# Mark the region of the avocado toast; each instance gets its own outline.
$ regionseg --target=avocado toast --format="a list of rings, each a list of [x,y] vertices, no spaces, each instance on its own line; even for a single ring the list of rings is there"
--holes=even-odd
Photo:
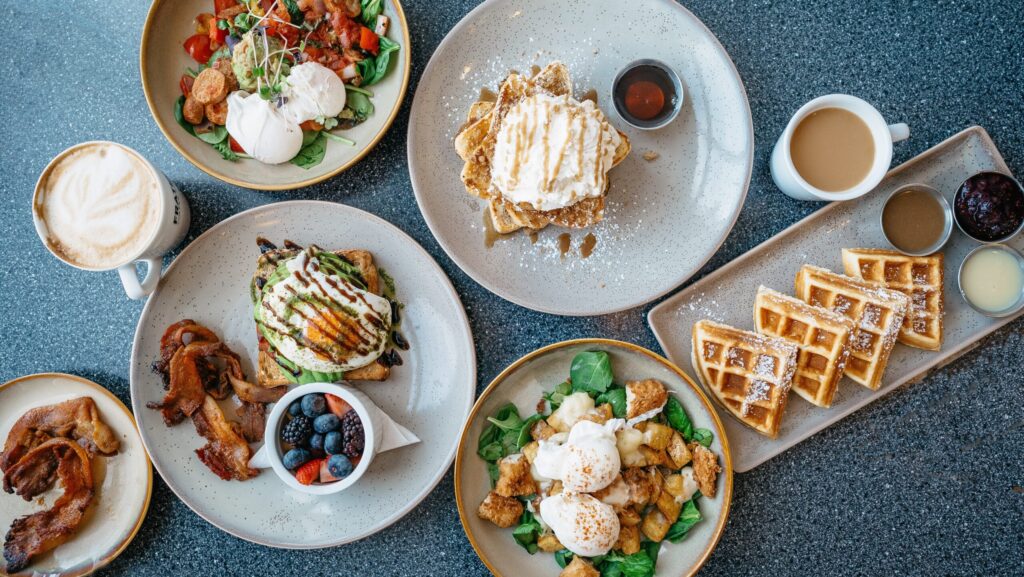
[[[261,251],[250,288],[259,343],[258,362],[258,378],[261,386],[347,381],[385,381],[391,373],[391,367],[403,363],[396,349],[409,347],[398,331],[400,304],[396,301],[393,281],[374,263],[373,255],[365,250],[344,250],[326,251],[314,245],[304,248],[287,240],[280,249],[262,237],[256,240]]]

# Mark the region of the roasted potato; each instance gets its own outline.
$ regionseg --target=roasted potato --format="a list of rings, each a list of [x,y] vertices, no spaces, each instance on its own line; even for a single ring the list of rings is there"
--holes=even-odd
[[[191,124],[196,125],[203,123],[205,116],[205,109],[204,105],[199,103],[194,97],[190,96],[185,99],[182,110],[182,114],[184,119]]]
[[[672,468],[680,469],[690,463],[692,459],[691,453],[682,436],[678,431],[674,431],[669,444],[666,450],[674,465]]]
[[[523,512],[524,508],[523,504],[517,499],[513,497],[503,497],[492,490],[479,507],[477,513],[480,518],[490,521],[499,527],[507,528],[517,524]]]
[[[571,562],[560,572],[559,577],[600,577],[600,572],[591,565],[590,562],[586,561],[580,556],[574,556]]]
[[[666,452],[664,449],[656,450],[646,445],[642,445],[639,450],[643,456],[647,466],[651,466],[655,465],[662,466],[671,466],[672,462],[670,461]]]
[[[206,68],[196,77],[192,88],[191,95],[200,103],[204,105],[215,103],[223,100],[227,97],[229,87],[227,79],[223,73],[216,69],[212,68]]]
[[[543,419],[540,419],[531,426],[530,433],[533,439],[537,441],[546,440],[558,432]]]
[[[641,539],[639,526],[633,525],[631,526],[621,526],[618,540],[614,546],[614,549],[621,550],[623,554],[630,555],[639,552]]]
[[[535,458],[539,449],[539,443],[536,441],[534,441],[529,443],[523,447],[522,452],[525,457],[530,464],[534,463]]]
[[[205,116],[213,123],[222,126],[226,124],[228,113],[228,102],[225,100],[205,105]]]
[[[671,525],[661,511],[656,507],[650,509],[645,516],[641,525],[641,530],[645,536],[649,539],[656,542],[661,542],[669,530]]]
[[[625,507],[617,511],[620,523],[620,526],[634,526],[639,525],[642,519],[640,514],[632,507]]]
[[[610,404],[606,403],[596,407],[592,410],[582,416],[580,420],[585,420],[594,422],[599,424],[603,424],[610,420],[614,417],[612,408]]]
[[[675,523],[681,512],[682,506],[671,493],[666,490],[662,490],[656,502],[657,508],[662,512],[669,524]]]
[[[555,552],[565,548],[553,533],[546,532],[538,538],[537,543],[539,549],[546,552]]]
[[[649,422],[644,433],[644,443],[653,449],[658,450],[666,449],[670,444],[672,440],[674,431],[671,427],[657,423]]]

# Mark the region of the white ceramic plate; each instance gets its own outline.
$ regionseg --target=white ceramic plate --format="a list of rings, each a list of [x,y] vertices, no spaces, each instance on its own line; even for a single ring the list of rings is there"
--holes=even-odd
[[[5,439],[16,421],[30,409],[85,396],[94,400],[103,420],[114,432],[120,443],[119,453],[111,457],[98,456],[92,462],[95,492],[91,507],[75,534],[65,543],[51,551],[34,559],[24,574],[42,574],[64,577],[75,577],[88,574],[106,565],[119,555],[134,538],[148,510],[152,487],[152,469],[131,414],[121,401],[100,385],[77,376],[55,373],[45,373],[21,377],[0,386],[0,442]],[[59,486],[43,495],[45,506],[35,500],[27,502],[16,496],[0,493],[0,531],[6,532],[15,518],[34,513],[49,507],[63,492]],[[2,568],[4,564],[0,560],[0,573],[6,575]]]
[[[181,94],[177,84],[186,67],[196,68],[196,63],[182,47],[183,42],[195,32],[193,20],[198,13],[213,11],[213,0],[155,0],[152,4],[145,24],[140,47],[141,80],[151,114],[168,141],[188,160],[205,172],[227,183],[250,188],[269,190],[293,189],[311,185],[340,173],[360,160],[374,147],[391,125],[403,101],[409,80],[411,49],[409,32],[400,0],[383,0],[384,12],[392,20],[388,38],[400,44],[400,49],[392,55],[387,76],[380,82],[368,87],[374,94],[372,101],[376,111],[367,121],[352,129],[338,133],[356,142],[355,147],[332,141],[328,142],[325,158],[320,164],[307,170],[289,163],[270,165],[250,159],[227,161],[208,144],[185,132],[174,119],[174,104]]]
[[[952,204],[954,192],[962,181],[978,171],[993,170],[1009,174],[1008,168],[987,133],[981,128],[972,126],[890,171],[874,191],[855,201],[833,203],[797,223],[652,309],[648,321],[664,351],[685,370],[691,370],[691,332],[694,322],[706,318],[752,330],[753,303],[759,284],[792,294],[795,274],[805,262],[842,272],[841,248],[889,248],[880,229],[880,214],[885,200],[894,189],[909,183],[923,183],[941,191]],[[726,412],[725,426],[733,447],[735,470],[744,473],[902,385],[923,378],[929,370],[944,365],[970,350],[981,338],[1016,318],[992,319],[977,313],[966,304],[957,290],[957,271],[965,255],[978,244],[955,229],[944,250],[944,341],[939,352],[926,351],[898,344],[891,354],[880,389],[875,392],[844,378],[840,383],[833,405],[830,409],[817,408],[794,393],[790,395],[778,438],[770,439],[756,433]],[[1021,251],[1024,246],[1024,235],[1006,243]]]
[[[669,292],[696,272],[717,250],[732,227],[745,198],[752,164],[753,138],[750,114],[743,85],[728,55],[711,32],[694,15],[672,0],[653,0],[636,5],[614,0],[488,0],[472,11],[446,37],[432,57],[419,84],[411,112],[408,145],[411,178],[422,214],[441,245],[459,266],[484,287],[503,298],[532,309],[563,315],[605,314],[641,305]],[[577,98],[596,88],[599,105],[616,127],[630,135],[633,153],[610,173],[611,187],[604,221],[590,230],[597,242],[592,254],[584,260],[580,248],[587,231],[547,227],[533,244],[524,230],[500,239],[489,249],[485,247],[484,202],[467,195],[460,179],[461,163],[452,142],[482,87],[494,90],[511,69],[528,73],[533,65],[542,66],[559,59],[570,68]],[[670,64],[682,78],[686,98],[679,116],[668,128],[643,132],[625,125],[611,106],[611,83],[619,69],[639,58],[655,58]],[[562,258],[558,237],[567,231],[572,239],[570,251]],[[651,162],[643,159],[647,151],[661,155]]]
[[[131,365],[132,402],[143,439],[157,469],[172,490],[197,513],[221,529],[244,539],[275,547],[312,548],[339,545],[368,536],[403,517],[435,487],[454,458],[462,420],[472,405],[476,383],[474,347],[462,304],[443,271],[415,241],[384,220],[354,208],[329,202],[291,201],[256,208],[228,218],[199,237],[178,256],[143,309],[134,340]],[[206,468],[193,452],[204,444],[189,421],[168,429],[157,411],[146,408],[146,403],[163,398],[162,379],[149,368],[158,355],[160,335],[168,325],[186,317],[212,328],[241,358],[247,375],[252,375],[257,342],[248,293],[258,250],[255,240],[259,234],[279,245],[287,238],[304,246],[314,243],[326,249],[361,248],[372,251],[376,263],[395,278],[399,299],[405,303],[401,327],[412,348],[401,353],[405,364],[395,367],[388,381],[380,383],[356,383],[379,407],[418,436],[423,442],[378,455],[360,482],[340,494],[318,497],[290,490],[268,469],[249,482],[223,481]]]
[[[467,536],[485,565],[497,576],[557,576],[560,570],[552,555],[541,552],[531,556],[514,541],[511,528],[504,530],[477,516],[476,509],[489,492],[490,482],[486,464],[476,453],[479,436],[487,424],[486,419],[508,402],[515,403],[523,416],[532,414],[541,395],[565,380],[574,356],[582,351],[597,350],[609,352],[616,382],[648,378],[658,379],[677,396],[695,426],[713,430],[715,437],[710,449],[716,453],[723,468],[715,498],[702,497],[697,503],[704,519],[694,527],[682,542],[662,544],[657,563],[657,576],[690,576],[697,572],[711,553],[723,532],[731,503],[732,489],[731,457],[728,440],[724,434],[722,424],[707,398],[690,377],[659,355],[633,344],[607,339],[581,339],[553,344],[530,353],[506,368],[484,391],[475,405],[463,431],[455,464],[455,492],[461,520]]]

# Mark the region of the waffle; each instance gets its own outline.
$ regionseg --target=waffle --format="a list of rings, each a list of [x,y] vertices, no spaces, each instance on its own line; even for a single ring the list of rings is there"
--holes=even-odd
[[[812,305],[762,286],[758,291],[754,307],[754,321],[756,332],[783,338],[797,345],[800,350],[792,386],[794,391],[809,402],[822,407],[830,407],[849,355],[849,341],[856,327],[851,319],[827,309]]]
[[[476,102],[470,108],[466,124],[455,138],[455,149],[464,163],[461,178],[468,193],[488,202],[488,210],[496,231],[505,234],[524,228],[539,230],[551,224],[571,228],[585,228],[602,220],[605,206],[604,196],[586,199],[567,207],[549,211],[540,211],[525,203],[516,204],[505,200],[491,182],[490,164],[493,157],[496,139],[504,118],[516,103],[538,93],[554,96],[572,95],[572,83],[567,68],[560,62],[553,62],[529,78],[513,72],[501,83],[495,103]],[[619,164],[630,152],[630,144],[627,135],[618,130],[621,141],[613,161],[613,167]]]
[[[943,253],[919,257],[907,256],[894,251],[875,249],[842,249],[843,263],[846,274],[852,276],[884,284],[887,288],[901,292],[910,298],[910,307],[902,325],[898,338],[900,343],[927,350],[940,350],[943,337]]]
[[[820,306],[842,314],[854,320],[857,326],[851,338],[850,352],[844,373],[853,380],[873,390],[878,390],[887,363],[910,304],[907,296],[899,292],[887,289],[883,285],[837,274],[819,267],[804,265],[797,274],[795,285],[797,296],[809,304]]]
[[[705,320],[693,324],[691,362],[704,386],[738,419],[758,432],[771,438],[777,437],[797,363],[798,347],[783,339],[758,334]]]

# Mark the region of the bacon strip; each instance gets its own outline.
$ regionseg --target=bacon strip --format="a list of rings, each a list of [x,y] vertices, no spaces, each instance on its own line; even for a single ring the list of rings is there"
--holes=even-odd
[[[51,473],[48,484],[33,483],[24,487],[26,492],[21,495],[28,500],[51,487],[55,477],[59,478],[65,492],[57,499],[49,510],[42,511],[16,519],[5,537],[3,555],[7,563],[6,572],[15,573],[27,567],[33,557],[53,549],[67,541],[77,528],[94,495],[89,453],[79,444],[64,438],[53,438],[33,448],[13,466],[10,472],[15,478],[23,478],[22,472],[29,470],[50,469],[50,463],[54,463],[56,474]],[[38,463],[48,463],[42,467]]]
[[[206,396],[201,410],[191,416],[197,432],[209,441],[206,445],[195,451],[201,461],[216,474],[224,480],[247,480],[259,474],[258,470],[249,468],[248,463],[252,455],[251,448],[236,428],[237,424],[227,421],[219,406],[212,397]]]
[[[113,455],[119,450],[119,441],[109,427],[100,419],[99,412],[92,397],[81,397],[52,405],[35,408],[25,413],[14,425],[8,435],[0,460],[0,468],[4,473],[4,491],[11,492],[8,470],[29,451],[54,437],[66,437],[79,442],[93,454]]]

